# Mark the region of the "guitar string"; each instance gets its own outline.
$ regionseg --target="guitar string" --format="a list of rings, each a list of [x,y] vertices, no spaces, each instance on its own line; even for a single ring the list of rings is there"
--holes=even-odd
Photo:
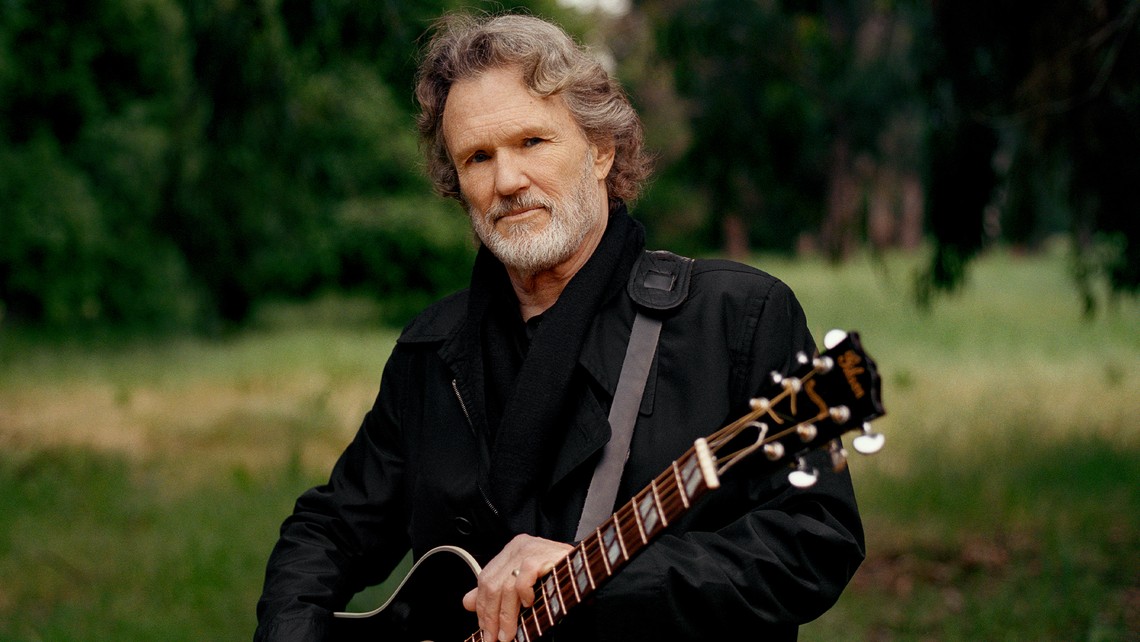
[[[596,571],[603,571],[603,580],[612,576],[613,572],[605,558],[607,554],[604,543],[597,532],[581,542],[578,551],[567,558],[567,581],[573,584],[575,603],[569,604],[556,568],[538,579],[534,588],[536,599],[533,605],[524,609],[520,614],[519,626],[523,628],[523,633],[529,640],[531,627],[539,637],[542,633],[541,619],[544,615],[553,624],[560,620],[568,609],[581,603],[583,596],[578,594],[580,590],[591,591],[596,589],[597,582],[591,581],[595,586],[579,586],[573,570],[569,565],[570,558],[577,554],[592,577]],[[679,484],[675,467],[671,466],[661,473],[644,489],[623,506],[601,526],[607,526],[616,519],[615,529],[624,542],[632,542],[635,554],[649,542],[642,540],[638,504],[652,493],[655,507],[659,518],[645,534],[644,540],[652,539],[670,520],[683,513],[693,501],[707,490],[707,481],[702,477],[691,495]],[[774,400],[773,405],[763,410],[758,410],[710,435],[709,440],[714,442],[710,447],[715,452],[729,440],[724,436],[736,433],[751,420],[763,414],[774,416],[776,403],[790,396],[794,400],[795,394],[785,389]],[[561,600],[558,617],[553,616],[549,611],[549,596],[545,592],[546,576],[553,576],[556,595],[552,597]],[[694,449],[690,449],[673,463],[687,463],[695,455]],[[623,566],[632,556],[624,549],[620,562]],[[538,595],[543,595],[546,599],[539,602]],[[627,535],[637,535],[627,540]]]
[[[683,489],[679,485],[671,468],[657,476],[653,483],[626,503],[609,519],[598,527],[606,527],[616,519],[615,531],[621,531],[623,540],[631,534],[637,534],[633,553],[644,547],[633,516],[637,503],[656,489],[657,500],[654,504],[660,503],[662,514],[660,520],[646,536],[651,538],[664,528],[663,523],[683,513],[686,507],[686,500],[682,498]],[[575,584],[575,602],[569,603],[556,567],[538,579],[535,586],[535,603],[520,613],[520,624],[529,639],[531,628],[540,636],[542,632],[541,622],[547,620],[555,623],[563,617],[568,609],[582,602],[581,597],[577,597],[577,581],[571,569],[567,568],[567,581]],[[587,537],[581,544],[583,564],[588,566],[592,576],[598,577],[600,571],[603,580],[612,576],[615,570],[608,567],[606,546],[597,533]],[[557,617],[550,613],[549,599],[562,599]],[[545,584],[550,577],[554,579],[555,595],[546,595]],[[633,555],[623,555],[614,563],[620,567]],[[684,462],[696,454],[690,450],[677,461]],[[595,590],[600,581],[594,580],[594,587],[585,586],[588,591]],[[699,489],[706,488],[703,478]],[[693,500],[685,493],[686,499]]]
[[[615,573],[604,558],[607,554],[605,545],[598,534],[601,528],[616,520],[615,530],[621,531],[623,539],[629,534],[637,535],[633,539],[633,554],[639,552],[647,543],[642,542],[633,515],[641,501],[652,494],[655,499],[652,506],[659,514],[658,520],[646,534],[646,539],[651,539],[664,529],[667,522],[684,513],[690,504],[707,490],[707,481],[702,477],[691,495],[678,482],[675,470],[671,467],[658,475],[651,484],[636,495],[581,543],[578,555],[584,550],[583,564],[589,567],[590,574],[596,576],[600,570],[605,580]],[[535,603],[521,612],[519,626],[523,628],[525,639],[530,639],[532,628],[537,636],[542,636],[541,621],[549,620],[552,626],[563,618],[567,610],[580,603],[583,596],[577,596],[578,587],[567,557],[567,581],[575,584],[575,601],[569,604],[558,573],[558,565],[549,573],[539,578],[535,586]],[[562,599],[558,615],[554,616],[549,610],[549,599]],[[553,577],[556,595],[550,596],[545,594],[545,585],[549,575]],[[679,464],[687,464],[689,459],[697,455],[692,449],[675,461]],[[631,558],[631,554],[625,553],[614,564],[619,568]],[[590,587],[587,582],[586,591],[596,590],[596,586]],[[546,600],[540,600],[538,596],[545,596]]]
[[[649,494],[653,494],[659,520],[645,535],[645,540],[652,539],[674,518],[682,514],[694,500],[708,490],[707,481],[702,477],[691,495],[680,485],[675,468],[671,467],[658,475],[647,488],[637,494],[581,543],[577,552],[591,577],[599,570],[604,574],[603,581],[613,575],[615,569],[610,567],[605,546],[600,535],[600,528],[616,521],[615,530],[623,542],[621,560],[614,562],[619,568],[631,559],[625,537],[627,532],[638,535],[632,541],[634,555],[647,544],[642,537],[637,523],[638,511],[637,504]],[[558,575],[558,565],[548,573],[540,577],[535,586],[535,603],[521,612],[519,624],[527,640],[530,636],[527,625],[532,624],[537,635],[543,634],[538,619],[544,616],[554,624],[563,617],[568,609],[581,603],[584,596],[579,594],[580,590],[593,591],[601,583],[591,579],[592,586],[579,587],[568,557],[565,561],[567,565],[567,581],[574,583],[574,604],[569,604]],[[788,419],[795,419],[797,392],[785,387],[771,401],[770,405],[762,410],[758,409],[727,425],[707,438],[709,442],[720,442],[712,445],[714,453],[730,439],[727,435],[735,436],[749,422],[766,414],[781,424]],[[791,416],[777,417],[776,404],[786,400],[791,404]],[[763,440],[766,444],[790,433],[798,422]],[[691,448],[673,463],[686,462],[696,455]],[[548,576],[553,579],[555,596],[547,595],[545,587]],[[560,600],[557,617],[550,612],[549,599]],[[818,373],[818,368],[813,368],[800,378],[804,381]]]

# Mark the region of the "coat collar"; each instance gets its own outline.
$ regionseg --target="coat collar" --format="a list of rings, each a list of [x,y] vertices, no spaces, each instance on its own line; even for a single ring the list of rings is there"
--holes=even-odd
[[[611,435],[606,407],[612,400],[616,389],[635,313],[634,303],[623,291],[606,304],[590,326],[577,364],[592,380],[595,390],[602,391],[606,399],[595,399],[588,394],[569,424],[552,471],[550,486],[554,486],[596,454],[608,441]],[[474,398],[473,376],[482,376],[473,370],[479,362],[472,351],[480,348],[463,341],[467,294],[465,289],[428,307],[406,327],[398,340],[402,344],[418,344],[439,343],[437,353],[449,369],[474,429],[481,434],[486,430],[486,419],[483,413],[483,404]],[[642,415],[651,414],[654,404],[658,362],[655,356],[641,402],[640,411]],[[479,439],[482,462],[489,461],[486,439]],[[480,478],[485,480],[486,470],[480,470]]]

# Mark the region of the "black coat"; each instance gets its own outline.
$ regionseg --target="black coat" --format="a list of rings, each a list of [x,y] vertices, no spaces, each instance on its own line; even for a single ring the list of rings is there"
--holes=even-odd
[[[486,564],[511,537],[484,490],[489,457],[481,406],[469,393],[471,347],[460,340],[468,293],[461,292],[428,308],[404,330],[386,366],[376,403],[332,472],[329,483],[304,493],[286,522],[270,560],[259,613],[258,639],[313,639],[325,631],[329,612],[340,608],[363,586],[382,581],[410,548],[417,557],[440,544],[458,545]],[[722,487],[706,496],[554,630],[557,640],[709,640],[746,630],[752,639],[795,639],[798,624],[816,618],[834,603],[863,558],[863,533],[848,473],[823,474],[818,484],[807,490],[793,489],[783,475],[762,474],[747,460],[722,478]],[[624,503],[700,438],[746,412],[749,398],[763,388],[770,371],[788,371],[796,353],[815,350],[802,310],[788,286],[767,274],[734,262],[696,261],[688,299],[664,321],[618,499]],[[542,523],[537,535],[571,542],[594,465],[610,435],[607,416],[634,316],[633,302],[623,294],[606,303],[589,332],[575,375],[585,383],[575,416],[568,418],[564,440],[540,504]]]

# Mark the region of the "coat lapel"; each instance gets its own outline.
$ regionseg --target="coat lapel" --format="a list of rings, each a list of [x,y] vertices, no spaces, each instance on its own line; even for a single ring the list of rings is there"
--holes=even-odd
[[[573,471],[597,454],[608,442],[612,433],[608,418],[608,407],[614,396],[631,330],[634,313],[632,302],[624,294],[611,302],[594,321],[579,356],[579,370],[592,381],[581,386],[582,398],[568,427],[563,446],[559,451],[549,486],[555,486]],[[640,415],[647,415],[652,412],[657,374],[657,362],[656,357],[650,371],[640,407]],[[601,390],[605,398],[599,400],[589,389]]]

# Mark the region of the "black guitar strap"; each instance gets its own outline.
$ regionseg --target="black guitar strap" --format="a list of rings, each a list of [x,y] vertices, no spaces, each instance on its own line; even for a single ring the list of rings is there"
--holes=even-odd
[[[611,437],[594,472],[574,541],[580,541],[612,515],[623,468],[628,457],[632,434],[651,367],[665,313],[679,306],[687,298],[693,260],[665,251],[646,251],[638,260],[633,269],[627,290],[638,307],[608,419],[611,427]]]

